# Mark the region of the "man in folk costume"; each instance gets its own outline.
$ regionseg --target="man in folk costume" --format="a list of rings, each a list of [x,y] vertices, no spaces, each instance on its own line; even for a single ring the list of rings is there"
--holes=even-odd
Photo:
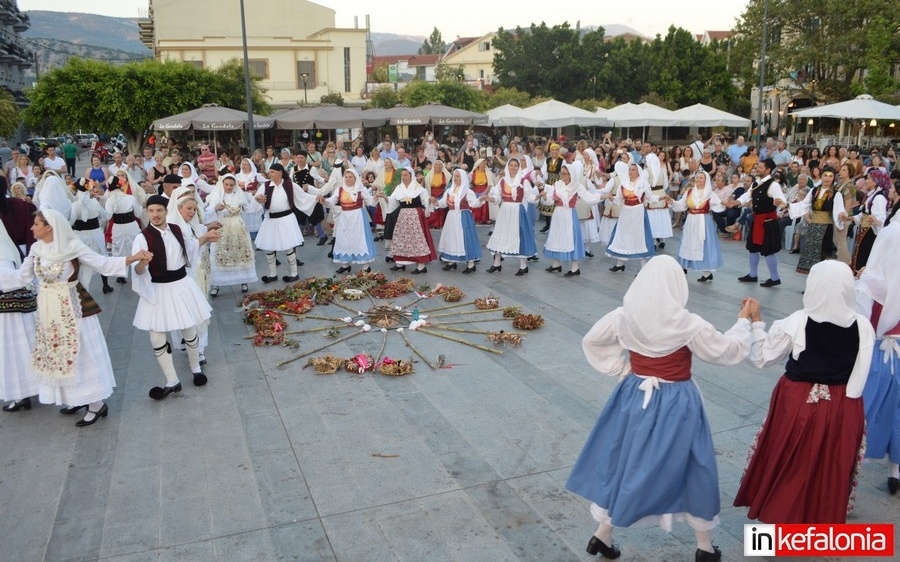
[[[177,225],[167,223],[167,199],[157,194],[148,198],[147,207],[151,224],[134,239],[134,254],[147,249],[154,257],[146,264],[142,262],[133,266],[133,289],[140,296],[133,323],[136,328],[150,332],[151,343],[166,380],[165,386],[152,388],[148,394],[152,399],[161,400],[171,394],[182,390],[171,355],[171,347],[166,336],[169,331],[180,330],[185,341],[194,386],[204,386],[208,380],[200,365],[199,338],[196,327],[208,322],[211,316],[211,309],[199,287],[187,274],[187,265],[199,261],[199,246],[209,241],[216,241],[220,237],[217,230],[207,233],[198,240],[187,236]]]
[[[310,215],[317,204],[316,197],[306,192],[301,186],[297,186],[284,176],[285,171],[283,165],[276,163],[269,168],[269,180],[258,188],[255,199],[263,205],[266,213],[255,240],[257,248],[265,251],[269,275],[260,278],[265,284],[277,281],[276,258],[276,251],[285,251],[291,274],[281,278],[285,282],[299,281],[298,266],[304,264],[297,260],[295,251],[297,246],[303,246],[303,236],[296,217],[296,210]]]
[[[321,181],[318,171],[316,168],[308,164],[308,154],[306,150],[300,150],[294,156],[295,167],[292,173],[292,179],[294,184],[306,190],[306,186],[316,187],[316,180]],[[309,216],[302,213],[297,216],[301,226],[309,225],[310,227],[314,228],[319,240],[317,245],[322,246],[327,242],[328,238],[322,225],[325,215],[325,211],[322,205],[317,203],[312,212]]]
[[[671,217],[668,208],[668,200],[666,192],[667,178],[666,170],[662,167],[658,157],[652,150],[652,145],[649,141],[642,145],[642,152],[645,168],[648,173],[648,182],[651,188],[651,193],[659,199],[655,202],[647,203],[648,215],[651,227],[652,235],[660,249],[665,248],[665,239],[673,236]]]
[[[750,190],[742,195],[737,201],[743,206],[751,206],[754,215],[751,233],[747,240],[746,247],[750,253],[748,274],[739,278],[740,282],[758,282],[757,272],[761,254],[765,258],[771,278],[759,284],[764,287],[773,287],[781,284],[777,268],[777,254],[782,248],[781,231],[777,214],[777,208],[786,206],[784,193],[779,183],[774,180],[772,174],[776,167],[775,162],[768,158],[759,162],[765,173],[764,177],[756,182]]]

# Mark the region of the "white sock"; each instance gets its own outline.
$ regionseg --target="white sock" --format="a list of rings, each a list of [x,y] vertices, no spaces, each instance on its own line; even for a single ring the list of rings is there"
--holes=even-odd
[[[525,269],[527,266],[527,258],[519,258],[519,269]]]
[[[166,386],[174,386],[179,383],[171,354],[169,351],[169,345],[167,341],[165,332],[156,332],[150,331],[150,338],[156,357],[166,379]]]
[[[276,261],[276,256],[275,252],[266,252],[266,258],[268,267],[269,277],[273,277],[277,276]]]
[[[889,473],[891,477],[896,478],[900,478],[900,464],[892,462],[889,462]]]
[[[606,523],[601,523],[594,535],[600,540],[607,546],[612,546],[612,538],[613,526]]]
[[[711,539],[711,531],[709,530],[701,531],[696,529],[695,532],[697,543],[697,548],[706,552],[713,553],[714,550]]]
[[[192,374],[202,372],[199,362],[199,337],[194,327],[183,329],[182,333],[185,339],[187,348],[187,353]]]
[[[494,254],[493,259],[493,265],[498,267],[501,263],[502,257],[500,254]]]
[[[296,255],[294,250],[290,250],[286,255],[288,262],[290,270],[290,276],[298,276],[298,267]]]

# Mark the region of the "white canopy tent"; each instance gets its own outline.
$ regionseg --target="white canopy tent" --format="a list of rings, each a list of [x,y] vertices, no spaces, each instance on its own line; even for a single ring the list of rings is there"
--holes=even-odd
[[[490,126],[503,127],[522,126],[521,120],[522,108],[509,104],[504,105],[494,108],[486,112]]]
[[[634,104],[629,102],[610,109],[604,114],[605,118],[617,127],[641,127],[660,126],[665,127],[678,125],[677,119],[673,117],[673,112],[664,108],[648,103]]]
[[[877,101],[867,94],[863,94],[854,99],[827,105],[803,109],[790,114],[800,118],[819,118],[823,117],[849,119],[855,119],[900,120],[900,107]]]
[[[608,121],[604,118],[588,111],[554,100],[549,100],[524,109],[520,111],[521,126],[536,128],[560,128],[570,126],[592,127],[609,125]]]
[[[676,110],[672,114],[678,121],[677,126],[718,127],[749,127],[751,123],[750,119],[745,118],[699,103],[694,105]]]

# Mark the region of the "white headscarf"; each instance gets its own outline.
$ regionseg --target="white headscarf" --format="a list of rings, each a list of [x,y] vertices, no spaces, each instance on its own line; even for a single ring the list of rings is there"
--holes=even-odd
[[[52,209],[41,209],[40,211],[46,222],[52,228],[53,240],[49,243],[39,240],[34,243],[31,248],[31,255],[53,262],[64,262],[69,261],[87,253],[95,252],[86,246],[71,228],[68,217],[64,217],[59,211]]]
[[[21,257],[19,248],[11,239],[4,225],[0,222],[0,261],[12,261],[17,269],[21,266]]]
[[[219,177],[217,182],[208,196],[206,202],[209,207],[213,208],[220,203],[225,204],[231,204],[227,201],[232,198],[236,202],[241,202],[245,201],[245,197],[237,185],[237,179],[235,175],[230,172]],[[224,186],[224,180],[229,178],[234,181],[235,186],[230,194],[225,191]]]
[[[670,256],[660,255],[652,258],[642,267],[623,298],[622,314],[617,318],[617,330],[621,344],[627,349],[649,357],[662,357],[670,354],[688,344],[707,323],[699,316],[690,312],[685,308],[688,298],[688,285],[679,262]]]
[[[449,206],[449,196],[457,187],[454,181],[458,174],[460,178],[459,190],[454,194],[454,207],[458,209],[461,203],[461,201],[465,199],[470,189],[469,175],[465,170],[458,168],[452,172],[448,187],[445,190],[444,196],[448,206]]]
[[[62,178],[55,174],[44,178],[39,201],[39,210],[52,209],[58,211],[68,220],[71,214],[71,204],[73,197],[68,191],[68,188]]]
[[[359,194],[366,191],[365,187],[362,183],[359,173],[351,166],[351,167],[343,171],[341,178],[340,187],[343,191],[353,196],[354,203],[359,196]],[[354,186],[347,186],[343,176],[343,175],[349,172],[354,175]]]
[[[507,186],[512,187],[518,187],[522,185],[524,172],[523,167],[520,160],[516,159],[519,165],[519,167],[515,177],[510,177],[509,162],[504,166],[503,178]]]
[[[202,236],[200,227],[200,223],[198,218],[199,214],[195,215],[189,224],[182,216],[179,209],[179,203],[183,204],[186,200],[195,200],[195,195],[193,191],[186,186],[182,186],[173,191],[167,206],[167,222],[178,226],[185,235],[188,231],[193,232],[196,237]]]
[[[699,190],[695,187],[691,189],[693,200],[695,204],[699,206],[706,202],[712,196],[712,183],[710,175],[705,170],[699,170],[695,177],[698,176],[704,176],[705,182],[705,187],[701,190]]]
[[[860,295],[880,303],[883,307],[878,323],[875,327],[877,335],[881,337],[900,322],[900,274],[900,251],[900,219],[883,228],[875,239],[865,270],[856,285],[856,290]],[[871,313],[871,309],[860,311],[867,316]]]
[[[182,177],[182,186],[189,185],[196,185],[200,178],[194,166],[191,162],[183,162],[179,164],[178,175]],[[190,177],[186,179],[183,175],[182,168],[187,165],[191,171]]]

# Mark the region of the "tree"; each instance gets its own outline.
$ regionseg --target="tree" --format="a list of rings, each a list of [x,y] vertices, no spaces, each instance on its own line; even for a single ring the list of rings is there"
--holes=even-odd
[[[723,110],[734,99],[735,91],[726,67],[726,59],[714,50],[699,43],[689,31],[671,26],[664,38],[658,35],[647,49],[650,64],[649,68],[648,93],[656,93],[662,101],[669,101],[677,107],[683,107],[699,103],[709,104],[714,100]]]
[[[212,73],[221,81],[219,87],[221,91],[219,98],[219,105],[235,109],[246,110],[246,88],[244,80],[245,74],[243,64],[238,58],[232,58],[215,69]],[[272,113],[272,109],[267,100],[266,89],[261,85],[262,77],[251,74],[251,97],[254,113],[260,115],[268,115]]]
[[[244,92],[243,74],[238,85],[207,69],[200,69],[189,63],[171,61],[161,62],[153,60],[118,65],[86,59],[71,58],[65,66],[43,74],[34,88],[26,94],[31,103],[24,113],[26,124],[41,124],[46,118],[55,130],[71,130],[82,129],[123,133],[128,140],[130,152],[140,150],[144,135],[155,119],[193,109],[207,103],[215,103],[240,109],[244,109],[243,95],[232,97],[234,91]]]
[[[521,91],[515,88],[497,87],[486,99],[486,109],[492,109],[507,104],[522,108],[527,107],[531,105],[531,96],[526,92]]]
[[[373,67],[369,79],[370,82],[377,83],[388,83],[389,81],[388,65],[383,63]]]
[[[892,39],[887,20],[883,15],[879,14],[873,18],[870,26],[866,31],[869,47],[866,58],[867,67],[868,71],[863,81],[866,92],[875,97],[885,96],[897,90],[898,84],[891,74],[891,45]],[[896,50],[893,57],[896,58]]]
[[[344,100],[342,96],[339,92],[330,92],[327,94],[320,97],[320,103],[325,104],[331,104],[339,106],[344,106]]]
[[[465,73],[462,65],[458,65],[454,67],[443,62],[437,64],[435,71],[435,78],[439,81],[465,81]]]
[[[423,55],[442,54],[445,52],[446,46],[442,38],[441,32],[435,26],[432,32],[419,49],[418,54]]]
[[[435,103],[470,111],[481,111],[485,104],[484,94],[479,90],[473,88],[464,83],[447,81],[443,82],[434,82],[414,81],[402,89],[401,95],[404,105],[415,107],[429,103]]]
[[[20,110],[13,97],[6,89],[0,90],[0,136],[12,136],[16,131],[20,122]]]
[[[369,101],[369,106],[377,108],[393,108],[401,102],[399,94],[391,86],[385,85],[375,89],[370,96]]]

